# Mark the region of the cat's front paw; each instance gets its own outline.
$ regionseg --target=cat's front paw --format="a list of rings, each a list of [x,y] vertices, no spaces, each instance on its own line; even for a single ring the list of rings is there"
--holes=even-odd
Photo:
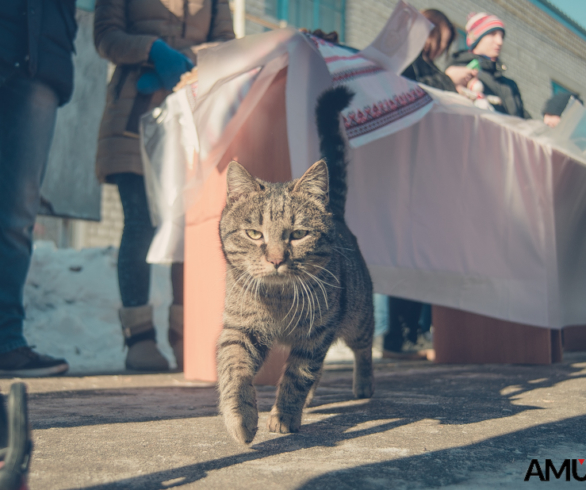
[[[371,398],[374,393],[374,384],[372,378],[368,379],[357,380],[354,384],[353,389],[354,394],[357,399]]]
[[[284,414],[276,412],[272,412],[269,416],[268,423],[267,425],[270,432],[284,434],[289,433],[298,432],[301,424],[301,415],[297,416],[289,414]]]
[[[224,415],[225,424],[230,435],[238,442],[242,444],[250,444],[254,438],[258,428],[258,412],[256,408],[248,407],[246,408],[248,409],[241,412],[234,411]]]

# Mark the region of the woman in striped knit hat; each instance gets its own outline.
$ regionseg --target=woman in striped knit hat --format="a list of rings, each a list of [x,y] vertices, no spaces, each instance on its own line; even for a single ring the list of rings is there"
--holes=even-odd
[[[470,14],[466,26],[466,41],[468,49],[453,54],[450,64],[445,73],[453,80],[456,86],[465,86],[469,81],[469,73],[467,74],[468,78],[462,76],[463,69],[469,68],[472,61],[477,60],[472,66],[479,66],[477,77],[484,85],[484,94],[492,97],[494,109],[499,112],[524,118],[531,118],[524,108],[519,88],[514,81],[504,76],[506,68],[499,59],[505,36],[505,27],[503,21],[497,17],[483,12]]]

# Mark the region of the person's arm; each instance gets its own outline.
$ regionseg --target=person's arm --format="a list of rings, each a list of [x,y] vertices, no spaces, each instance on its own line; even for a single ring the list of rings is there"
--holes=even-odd
[[[465,66],[452,65],[445,69],[445,74],[450,78],[456,87],[461,86],[466,87],[469,81],[473,78],[478,74],[478,70],[468,68]]]
[[[126,0],[97,0],[95,5],[94,28],[94,44],[99,54],[116,65],[127,64],[138,64],[148,61],[152,45],[159,38],[156,36],[130,34],[126,32]]]

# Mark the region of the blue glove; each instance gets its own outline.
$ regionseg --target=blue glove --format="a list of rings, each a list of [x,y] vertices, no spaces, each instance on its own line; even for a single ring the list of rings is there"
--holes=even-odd
[[[163,87],[163,82],[154,70],[149,70],[142,75],[138,80],[136,86],[139,93],[146,94],[151,94],[155,92]]]
[[[168,90],[172,90],[174,86],[178,83],[182,74],[191,70],[194,66],[190,59],[178,51],[170,47],[163,41],[159,39],[152,44],[149,55],[149,59],[154,63],[156,72],[162,83],[164,88]]]

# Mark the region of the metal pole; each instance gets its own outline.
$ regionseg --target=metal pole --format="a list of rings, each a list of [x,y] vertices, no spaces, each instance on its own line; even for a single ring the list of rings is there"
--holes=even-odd
[[[234,11],[233,26],[236,38],[241,38],[245,36],[245,0],[234,0]]]

